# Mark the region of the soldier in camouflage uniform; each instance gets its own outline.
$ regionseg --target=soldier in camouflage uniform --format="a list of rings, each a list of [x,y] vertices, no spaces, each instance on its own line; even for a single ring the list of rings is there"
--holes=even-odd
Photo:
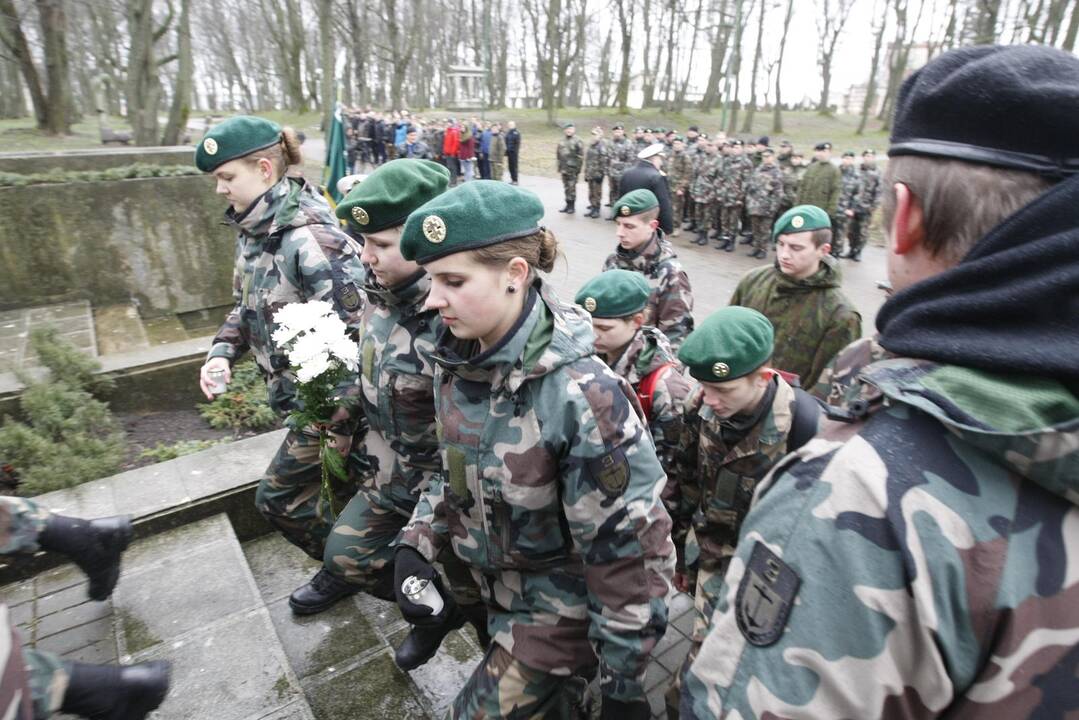
[[[716,312],[688,337],[678,355],[698,383],[684,404],[683,425],[668,479],[671,512],[679,561],[676,571],[676,586],[695,595],[696,614],[687,668],[705,638],[708,622],[715,608],[722,579],[737,545],[738,533],[757,484],[780,458],[799,447],[815,434],[820,413],[816,402],[805,392],[791,387],[780,374],[766,366],[773,350],[773,325],[756,310],[729,306]],[[666,696],[668,720],[678,720],[679,688],[677,673]]]
[[[895,192],[894,215],[886,217],[889,274],[897,290],[878,314],[879,343],[892,357],[877,360],[865,341],[837,361],[837,374],[851,383],[818,436],[759,485],[707,639],[683,681],[683,718],[832,717],[925,718],[1067,717],[1075,712],[1079,626],[1075,598],[1079,590],[1079,403],[1076,398],[1079,327],[1053,311],[1027,312],[1073,302],[1079,245],[1075,214],[1079,185],[1075,172],[1049,175],[1057,157],[1079,157],[1079,60],[1046,46],[965,47],[942,55],[906,79],[898,95],[885,192]],[[1017,263],[1017,252],[1032,248],[1062,264]],[[949,197],[949,202],[924,206],[914,187]],[[923,227],[946,228],[945,233],[922,235]],[[972,156],[994,163],[973,168]]]
[[[783,196],[783,179],[782,172],[776,164],[774,152],[768,147],[761,151],[761,163],[750,176],[746,190],[746,207],[751,223],[753,235],[753,250],[749,255],[762,260],[767,257],[767,247],[771,237],[772,224]]]
[[[667,177],[671,192],[674,227],[670,237],[676,237],[680,235],[685,209],[685,205],[690,193],[690,184],[693,178],[694,166],[692,158],[685,148],[684,142],[681,137],[676,137],[673,142],[673,147],[669,161]]]
[[[693,226],[697,236],[695,243],[702,246],[707,245],[709,230],[715,228],[717,209],[715,192],[717,177],[721,167],[722,159],[714,142],[707,138],[703,138],[698,142],[704,147],[695,169],[695,175],[690,187],[690,194],[693,204]]]
[[[610,161],[608,171],[608,205],[612,205],[620,196],[620,182],[625,169],[635,162],[636,150],[634,143],[625,136],[623,125],[615,125],[612,130],[612,139],[610,143]],[[614,219],[613,213],[609,219]]]
[[[805,171],[802,154],[794,151],[785,165],[781,163],[783,175],[783,192],[781,201],[776,213],[781,216],[797,204],[798,192],[802,177]]]
[[[617,220],[619,244],[615,252],[608,256],[603,267],[604,271],[618,268],[641,273],[653,289],[644,313],[644,324],[657,328],[665,335],[675,350],[693,328],[693,296],[688,278],[672,246],[658,228],[658,201],[650,190],[641,189],[628,193],[619,200],[614,209]]]
[[[721,234],[715,248],[732,253],[735,248],[745,197],[746,184],[753,170],[752,162],[743,154],[743,142],[738,139],[731,141],[730,153],[723,165],[717,190],[717,201],[720,207],[721,217],[720,222]]]
[[[585,677],[599,672],[603,716],[645,720],[650,714],[643,683],[648,657],[666,627],[666,597],[673,568],[669,517],[659,498],[666,480],[629,385],[593,355],[589,317],[577,307],[562,305],[536,271],[550,271],[557,253],[555,238],[538,226],[544,210],[536,195],[510,186],[477,184],[451,190],[410,215],[402,242],[402,256],[422,262],[434,280],[427,306],[437,308],[451,329],[436,346],[436,408],[445,472],[420,499],[396,555],[398,586],[414,577],[440,584],[431,563],[446,544],[472,569],[488,605],[493,645],[451,706],[449,718],[575,718]],[[430,618],[432,610],[400,591],[397,601],[406,617]]]
[[[855,261],[860,261],[861,252],[865,244],[865,237],[874,212],[879,203],[881,191],[881,177],[879,169],[876,167],[875,152],[867,148],[862,154],[862,162],[859,173],[860,181],[854,201],[847,211],[849,252],[845,257]]]
[[[169,664],[162,661],[145,662],[130,666],[98,665],[62,659],[53,653],[22,647],[7,607],[0,603],[0,633],[6,641],[0,657],[0,707],[4,718],[44,720],[60,712],[91,718],[109,720],[142,720],[164,700],[169,687]],[[92,520],[56,515],[29,499],[0,495],[0,556],[31,555],[43,549],[65,555],[88,575],[88,595],[92,600],[103,601],[110,596],[120,575],[120,557],[134,535],[130,518],[120,516]],[[2,473],[15,484],[14,471],[4,464]]]
[[[502,132],[502,127],[500,123],[494,123],[491,128],[491,141],[489,153],[489,159],[491,170],[491,179],[498,181],[502,181],[504,176],[504,159],[506,155],[506,146],[505,137]]]
[[[319,300],[331,303],[352,332],[358,331],[364,302],[361,288],[365,275],[359,259],[359,244],[343,232],[323,197],[303,178],[285,174],[286,167],[300,163],[298,143],[291,131],[261,118],[238,115],[212,128],[197,148],[196,163],[203,172],[212,172],[232,205],[224,216],[238,232],[233,288],[236,304],[215,336],[200,375],[200,386],[211,399],[209,370],[223,369],[229,379],[232,366],[249,350],[266,380],[270,407],[283,419],[296,408],[296,380],[284,353],[272,338],[277,326],[273,315],[287,304]],[[319,561],[334,519],[329,503],[321,499],[320,431],[316,428],[292,427],[261,480],[256,495],[256,507],[288,540]],[[328,426],[333,449],[346,456],[354,467],[366,462],[355,450],[354,436],[360,437],[365,430],[355,374],[348,374],[339,387],[340,407]],[[355,483],[334,480],[334,491],[342,506],[353,496]]]
[[[608,143],[604,137],[602,128],[595,126],[592,131],[592,140],[588,145],[585,152],[584,167],[584,176],[588,185],[589,205],[586,217],[599,218],[602,204],[602,198],[603,180],[609,171],[610,157],[610,151]]]
[[[832,256],[838,258],[842,253],[842,247],[847,230],[849,218],[853,216],[853,208],[856,203],[861,181],[858,169],[854,163],[854,153],[846,150],[842,155],[840,167],[840,190],[836,213],[833,219],[833,239],[831,251]]]
[[[575,127],[571,122],[564,125],[564,137],[559,141],[556,151],[557,166],[562,179],[566,205],[559,211],[571,214],[575,212],[575,207],[577,188],[577,180],[582,168],[584,152],[584,146],[581,140],[575,136]]]
[[[798,376],[803,387],[814,387],[822,371],[841,349],[861,336],[861,317],[841,289],[842,275],[837,261],[830,256],[830,219],[816,206],[797,206],[777,219],[772,235],[777,241],[777,263],[750,270],[740,281],[730,301],[730,305],[741,305],[758,310],[771,321],[776,330],[775,351],[771,366]]]
[[[831,161],[831,143],[825,142],[815,146],[814,159],[806,169],[799,184],[799,188],[796,205],[814,205],[822,209],[831,217],[835,216],[840,192],[841,180],[839,169]]]

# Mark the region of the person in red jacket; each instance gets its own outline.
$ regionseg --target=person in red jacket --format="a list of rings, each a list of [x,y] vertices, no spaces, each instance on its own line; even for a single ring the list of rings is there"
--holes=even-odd
[[[442,151],[445,164],[451,175],[451,185],[456,184],[460,171],[459,162],[460,136],[460,128],[452,118],[447,126],[444,136]]]
[[[474,162],[476,158],[477,142],[470,128],[466,126],[462,128],[459,149],[459,159],[464,182],[473,180],[473,172]]]

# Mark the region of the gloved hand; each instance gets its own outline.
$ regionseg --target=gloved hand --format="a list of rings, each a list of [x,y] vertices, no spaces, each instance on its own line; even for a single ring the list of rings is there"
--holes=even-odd
[[[623,701],[604,695],[602,699],[600,720],[649,720],[651,716],[650,706],[646,700]]]
[[[408,546],[401,546],[396,550],[394,565],[394,590],[398,606],[405,620],[414,625],[432,627],[443,624],[457,610],[452,596],[444,587],[439,573],[419,552]],[[442,598],[444,606],[438,614],[433,614],[431,608],[413,603],[403,591],[402,587],[407,578],[414,577],[430,580]]]

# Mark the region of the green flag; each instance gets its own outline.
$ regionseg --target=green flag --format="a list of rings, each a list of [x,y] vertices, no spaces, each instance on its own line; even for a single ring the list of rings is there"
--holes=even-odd
[[[332,201],[331,204],[335,206],[340,201],[342,196],[337,189],[337,181],[348,174],[346,159],[345,133],[342,117],[342,105],[337,102],[327,136],[326,151],[323,174],[323,185],[326,193]]]

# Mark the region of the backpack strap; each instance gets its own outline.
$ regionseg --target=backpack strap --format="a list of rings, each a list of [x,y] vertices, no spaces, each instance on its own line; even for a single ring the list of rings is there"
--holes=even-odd
[[[660,381],[662,380],[673,365],[673,363],[665,363],[657,368],[642,379],[637,390],[637,396],[643,410],[646,421],[650,424],[652,420],[652,414],[653,394]]]
[[[800,388],[794,388],[795,398],[790,429],[787,439],[787,453],[793,452],[808,442],[817,433],[821,411],[820,405],[814,397]]]

